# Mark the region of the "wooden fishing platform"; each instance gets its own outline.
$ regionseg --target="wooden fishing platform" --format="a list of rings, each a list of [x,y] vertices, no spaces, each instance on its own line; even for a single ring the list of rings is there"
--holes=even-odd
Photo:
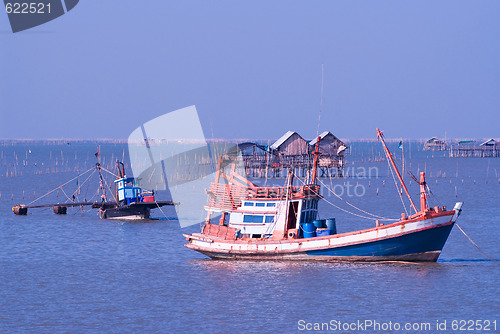
[[[53,204],[31,205],[26,205],[20,204],[13,207],[12,206],[12,211],[17,215],[27,215],[28,211],[28,209],[37,208],[46,208],[53,207],[54,213],[57,214],[66,214],[67,212],[67,208],[70,207],[89,206],[95,204],[91,202],[82,202],[80,203],[75,203],[57,204]]]
[[[90,206],[95,209],[107,209],[119,207],[119,203],[113,202],[97,202],[77,202],[63,203],[51,204],[31,205],[27,205],[19,204],[12,207],[12,211],[17,215],[28,215],[28,209],[41,208],[48,208],[52,207],[55,214],[63,215],[67,213],[67,207],[79,207]],[[134,207],[139,207],[143,209],[152,209],[163,206],[168,205],[175,205],[176,203],[169,201],[157,201],[153,202],[141,202],[133,203]]]
[[[500,157],[500,142],[492,138],[480,144],[477,143],[473,140],[463,140],[458,142],[458,144],[452,145],[450,149],[450,157]]]

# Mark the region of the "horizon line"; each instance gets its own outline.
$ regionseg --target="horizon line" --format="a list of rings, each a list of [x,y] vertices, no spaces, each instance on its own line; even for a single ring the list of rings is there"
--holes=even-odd
[[[122,138],[108,138],[102,137],[104,138],[0,138],[0,142],[75,142],[93,142],[124,143],[128,142],[128,139]],[[243,142],[255,142],[270,141],[274,142],[280,138],[273,139],[265,138],[205,138],[205,142],[221,142],[221,141],[242,143]],[[479,141],[492,139],[500,141],[500,137],[456,137],[452,138],[446,138],[446,141],[475,140]],[[412,138],[390,137],[385,137],[386,140],[391,141],[405,140],[410,141],[425,141],[436,137],[424,138]],[[347,142],[350,141],[378,141],[378,138],[338,138],[339,140]],[[186,138],[172,138],[164,140],[190,140]],[[304,140],[308,141],[310,140],[306,139]]]

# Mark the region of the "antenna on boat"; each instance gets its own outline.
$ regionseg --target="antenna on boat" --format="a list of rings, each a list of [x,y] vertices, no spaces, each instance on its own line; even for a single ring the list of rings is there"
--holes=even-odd
[[[125,171],[123,162],[122,162],[118,160],[116,161],[117,167],[117,172],[118,170],[117,176],[116,178],[118,179],[126,177],[125,176]]]
[[[418,212],[414,203],[403,180],[399,171],[389,150],[386,145],[383,135],[383,134],[377,127],[377,135],[378,139],[382,142],[385,152],[387,158],[391,163],[396,173],[401,184],[401,185],[410,201],[411,205],[415,211],[416,212]]]
[[[324,64],[322,64],[321,86],[321,90],[320,107],[318,116],[317,135],[316,149],[312,152],[315,156],[314,158],[313,171],[311,183],[314,184],[316,183],[317,170],[318,158],[320,153],[319,150],[320,135],[319,137],[320,120],[322,111],[323,98],[323,94],[324,88],[323,90],[324,82]]]
[[[324,71],[323,70],[324,66],[322,63],[321,84],[321,90],[320,107],[318,117],[317,132],[317,136],[319,136],[320,121],[322,110],[323,99],[323,95],[324,89],[323,90],[324,82],[324,74],[323,76]]]

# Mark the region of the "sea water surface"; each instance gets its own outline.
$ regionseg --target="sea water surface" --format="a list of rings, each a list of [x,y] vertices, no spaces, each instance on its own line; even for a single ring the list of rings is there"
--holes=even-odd
[[[488,259],[455,226],[437,263],[427,264],[397,263],[331,263],[248,261],[215,261],[186,248],[183,233],[199,232],[199,224],[181,230],[172,209],[151,212],[158,219],[139,222],[100,220],[94,210],[69,209],[66,216],[55,216],[50,209],[31,209],[28,216],[15,216],[10,210],[14,204],[30,202],[94,166],[97,146],[101,145],[103,166],[111,170],[115,160],[127,156],[124,144],[79,142],[65,143],[7,142],[0,146],[0,331],[11,333],[123,333],[127,332],[274,333],[311,332],[318,328],[326,332],[351,333],[500,333],[500,269],[498,263]],[[500,158],[448,158],[446,152],[423,152],[421,143],[413,142],[405,148],[405,168],[413,172],[426,171],[428,183],[432,191],[431,205],[445,205],[451,209],[456,201],[465,202],[458,223],[478,246],[494,260],[500,261],[499,239],[500,205]],[[331,203],[357,214],[366,215],[325,191],[326,187],[333,189],[351,204],[368,212],[387,217],[399,217],[404,208],[378,142],[351,142],[347,177],[343,179],[322,178],[323,196]],[[374,226],[374,221],[349,214],[323,201],[320,206],[321,218],[336,217],[339,232]],[[96,200],[97,184],[80,185],[86,180],[80,178],[38,201],[45,203],[63,202],[70,196],[69,188],[81,187],[78,199]],[[418,201],[417,185],[406,176],[411,195]],[[401,152],[393,142],[390,147],[395,153],[401,166]],[[461,320],[474,321],[474,327],[464,326]],[[279,185],[284,179],[268,181]]]

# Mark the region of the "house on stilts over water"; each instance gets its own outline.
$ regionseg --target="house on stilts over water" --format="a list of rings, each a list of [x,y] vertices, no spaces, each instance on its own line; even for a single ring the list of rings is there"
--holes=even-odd
[[[318,177],[344,177],[345,158],[349,147],[330,132],[326,131],[320,134],[318,138],[310,141],[306,140],[296,132],[292,131],[288,131],[271,145],[267,146],[246,142],[238,145],[243,157],[247,174],[253,177],[286,177],[287,169],[293,169],[296,175],[303,177],[311,170],[314,159],[314,148],[318,140],[322,148],[322,152],[318,164]]]
[[[474,140],[462,140],[455,144],[451,146],[449,154],[450,157],[488,157],[486,158],[500,157],[500,142],[492,138],[478,145]]]
[[[436,137],[433,137],[431,138],[425,142],[423,150],[437,151],[442,151],[447,149],[447,145],[446,142]]]

